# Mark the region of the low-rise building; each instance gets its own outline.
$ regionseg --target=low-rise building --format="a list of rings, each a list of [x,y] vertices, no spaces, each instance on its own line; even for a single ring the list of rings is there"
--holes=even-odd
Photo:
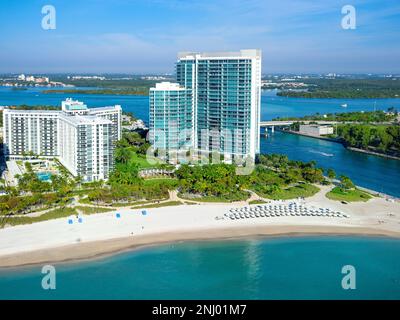
[[[310,124],[308,125],[300,125],[299,130],[300,133],[303,134],[317,136],[333,134],[333,127],[328,125],[320,125],[314,124]]]

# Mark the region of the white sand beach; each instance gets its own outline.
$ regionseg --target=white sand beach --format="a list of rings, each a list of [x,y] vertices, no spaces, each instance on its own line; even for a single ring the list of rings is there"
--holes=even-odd
[[[400,202],[388,202],[383,198],[374,198],[366,202],[343,204],[326,198],[327,187],[323,187],[320,192],[301,203],[308,208],[326,208],[344,213],[350,217],[301,216],[258,217],[234,220],[224,216],[230,209],[243,207],[245,204],[214,204],[192,205],[144,209],[122,209],[111,212],[83,216],[83,222],[79,224],[75,216],[70,225],[67,218],[63,218],[26,225],[5,228],[0,230],[0,267],[4,267],[91,258],[140,246],[185,240],[214,239],[268,235],[329,234],[345,234],[376,235],[400,237]],[[293,200],[274,202],[286,205],[293,202]],[[143,215],[141,210],[146,210],[147,214]],[[120,213],[120,218],[116,218],[116,213]]]

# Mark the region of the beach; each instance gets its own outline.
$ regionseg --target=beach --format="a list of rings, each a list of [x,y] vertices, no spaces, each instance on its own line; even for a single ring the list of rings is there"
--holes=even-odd
[[[82,223],[75,217],[71,217],[74,223],[68,224],[68,218],[64,218],[0,229],[0,267],[10,267],[35,264],[53,263],[93,258],[143,246],[172,242],[191,240],[224,239],[246,237],[287,235],[325,234],[377,235],[392,237],[400,237],[400,203],[396,201],[392,202],[382,198],[375,197],[368,201],[345,204],[327,199],[324,195],[330,187],[322,187],[320,192],[313,196],[304,200],[273,201],[272,203],[286,205],[295,201],[300,202],[309,208],[327,208],[347,214],[348,218],[339,217],[295,216],[264,217],[235,220],[226,217],[230,209],[248,206],[243,203],[221,204],[212,203],[197,205],[185,205],[145,209],[120,209],[110,212],[82,216]],[[146,209],[146,215],[141,211]]]

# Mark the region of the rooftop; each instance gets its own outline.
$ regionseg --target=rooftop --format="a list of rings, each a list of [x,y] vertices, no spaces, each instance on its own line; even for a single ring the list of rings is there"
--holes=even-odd
[[[65,120],[74,125],[101,124],[112,124],[112,121],[107,119],[98,117],[93,115],[79,115],[71,116],[63,114],[64,115],[60,115],[60,119],[61,119]]]
[[[250,58],[261,57],[261,50],[259,49],[244,49],[246,50],[242,50],[235,52],[182,52],[178,53],[178,59],[184,59],[207,58]]]
[[[177,83],[167,82],[159,82],[161,83],[156,83],[156,86],[152,88],[149,89],[152,91],[156,91],[161,90],[159,91],[168,90],[185,90],[185,88],[181,86]]]
[[[97,111],[105,111],[110,110],[110,111],[118,109],[119,110],[121,109],[121,105],[114,105],[116,106],[112,106],[96,107],[90,107],[89,109],[89,113],[95,113]]]
[[[63,111],[72,110],[85,110],[87,109],[87,105],[77,100],[73,100],[72,98],[68,98],[64,101],[62,101],[62,109]]]
[[[5,108],[4,111],[6,113],[25,113],[29,114],[33,113],[44,114],[57,114],[61,112],[61,110],[50,110],[32,109],[28,110],[18,109]]]

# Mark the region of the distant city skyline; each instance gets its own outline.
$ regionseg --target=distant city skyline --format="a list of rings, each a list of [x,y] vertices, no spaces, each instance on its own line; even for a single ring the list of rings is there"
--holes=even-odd
[[[5,0],[0,5],[0,27],[2,40],[0,44],[0,73],[24,73],[29,74],[52,73],[89,73],[152,74],[173,73],[178,51],[234,51],[245,48],[263,50],[263,74],[292,73],[340,73],[345,74],[360,73],[400,74],[400,2],[396,0],[354,0],[349,3],[339,0],[325,1],[319,0],[281,1],[258,0],[242,1],[238,0],[192,1],[170,0],[133,1],[125,0],[87,0],[78,2],[55,0],[51,1],[33,0],[28,2]],[[43,30],[41,24],[43,16],[41,12],[43,5],[53,5],[56,10],[56,30]],[[346,30],[342,28],[342,7],[349,4],[356,8],[356,30]]]

